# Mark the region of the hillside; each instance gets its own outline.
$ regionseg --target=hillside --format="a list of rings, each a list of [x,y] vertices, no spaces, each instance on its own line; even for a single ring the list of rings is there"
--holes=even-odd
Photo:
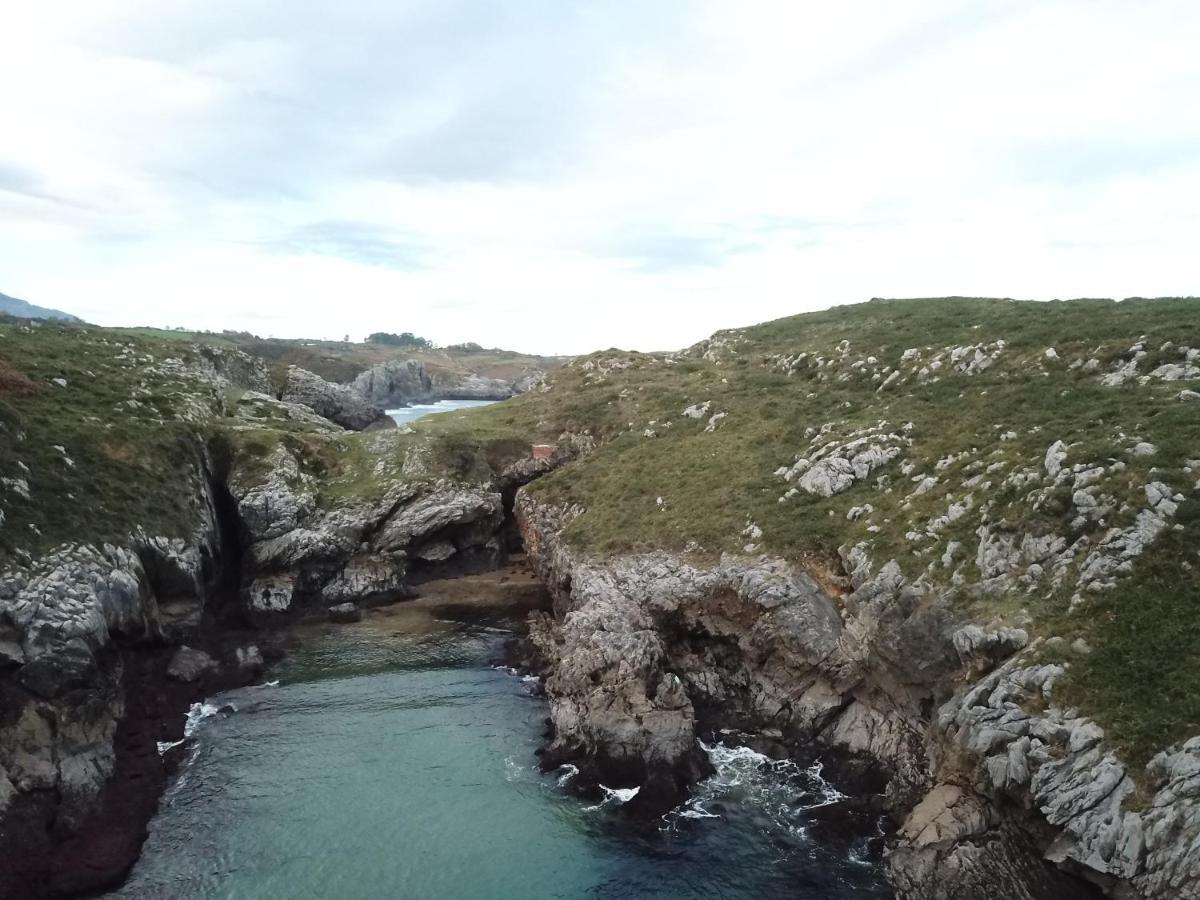
[[[49,319],[55,319],[73,322],[81,322],[81,320],[74,316],[59,310],[37,306],[23,300],[0,294],[0,316],[6,315],[24,318]]]
[[[875,301],[722,333],[682,353],[666,355],[606,352],[575,361],[553,378],[551,390],[470,414],[481,426],[589,432],[603,448],[529,488],[533,497],[582,509],[563,533],[572,548],[602,556],[658,549],[711,558],[723,552],[766,553],[838,570],[838,547],[858,546],[872,559],[896,559],[907,575],[949,593],[971,618],[1012,620],[1041,633],[1085,638],[1096,650],[1072,675],[1073,688],[1133,759],[1142,762],[1171,741],[1200,733],[1200,680],[1193,664],[1200,637],[1192,611],[1200,601],[1196,579],[1180,577],[1197,561],[1193,531],[1200,519],[1200,395],[1200,326],[1200,299],[1047,303],[947,299],[922,301]],[[1159,485],[1175,507],[1141,554],[1128,553],[1115,536],[1145,524],[1158,496],[1149,485]]]
[[[534,618],[527,663],[542,676],[554,726],[542,764],[575,766],[580,784],[639,787],[636,805],[656,815],[705,773],[696,736],[724,732],[781,754],[818,753],[850,778],[869,773],[864,810],[885,815],[890,878],[900,898],[985,898],[1010,881],[1032,898],[1113,896],[1184,897],[1200,892],[1200,631],[1196,533],[1200,506],[1200,298],[1045,303],[949,298],[869,302],[724,332],[678,353],[599,352],[551,370],[545,384],[499,404],[424,419],[407,428],[357,434],[271,396],[269,366],[231,338],[205,346],[178,337],[43,323],[0,322],[0,634],[1,688],[43,716],[71,716],[86,688],[106,698],[88,735],[87,780],[62,796],[93,798],[104,778],[103,736],[120,709],[95,672],[112,672],[111,647],[167,637],[159,615],[170,605],[256,624],[334,604],[397,595],[421,572],[497,558],[519,527],[529,559],[555,598],[555,615]],[[40,786],[10,747],[25,722],[0,722],[0,803]],[[279,342],[289,352],[358,367],[373,360],[348,346]],[[82,673],[63,694],[58,672]]]
[[[722,333],[679,354],[653,355],[609,351],[573,361],[542,391],[469,415],[470,428],[552,438],[560,430],[590,435],[599,449],[530,485],[518,510],[531,554],[557,595],[560,613],[539,639],[557,733],[552,749],[570,759],[598,759],[601,773],[638,772],[636,784],[689,781],[691,745],[666,734],[688,735],[703,724],[760,728],[783,721],[783,735],[864,756],[892,773],[887,802],[901,828],[888,860],[893,883],[903,897],[987,896],[999,877],[1024,883],[1029,896],[1075,896],[1057,864],[1106,886],[1133,885],[1141,897],[1196,896],[1200,883],[1197,753],[1200,749],[1200,636],[1196,538],[1200,506],[1200,300],[1180,299],[1035,303],[954,299],[870,302]],[[1013,863],[1030,849],[1055,865],[1018,872]],[[802,618],[770,624],[781,601]],[[683,679],[687,697],[662,693],[672,677]],[[738,649],[715,652],[735,634]]]

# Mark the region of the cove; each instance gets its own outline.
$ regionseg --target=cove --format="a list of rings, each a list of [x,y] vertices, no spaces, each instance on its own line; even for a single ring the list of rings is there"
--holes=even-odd
[[[853,848],[822,846],[809,835],[809,816],[834,792],[814,771],[768,760],[744,749],[712,748],[717,774],[699,786],[688,805],[648,824],[622,815],[620,798],[586,800],[571,794],[569,769],[543,775],[535,765],[547,711],[532,681],[492,665],[520,620],[514,616],[403,604],[369,612],[359,624],[298,626],[288,656],[267,675],[267,683],[210,697],[194,723],[186,758],[163,799],[139,861],[125,885],[110,898],[528,898],[731,897],[875,898],[890,896],[877,866]]]

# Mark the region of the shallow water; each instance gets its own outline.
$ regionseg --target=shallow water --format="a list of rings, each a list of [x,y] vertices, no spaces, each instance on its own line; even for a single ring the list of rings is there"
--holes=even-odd
[[[374,614],[358,625],[311,627],[286,662],[268,676],[279,685],[240,689],[213,698],[189,740],[189,758],[167,793],[140,860],[125,888],[111,896],[134,898],[635,898],[748,897],[871,898],[888,896],[876,865],[813,842],[806,829],[810,808],[835,796],[817,773],[738,749],[711,748],[719,773],[700,787],[690,804],[649,825],[632,823],[620,813],[621,797],[589,802],[568,793],[569,769],[543,776],[533,765],[546,710],[529,681],[489,666],[506,636],[502,629],[441,622],[402,611]],[[228,703],[236,712],[215,713]]]
[[[416,404],[403,408],[387,410],[387,414],[393,418],[400,425],[413,421],[427,415],[457,410],[468,409],[489,405],[498,401],[488,400],[442,400],[427,404]]]

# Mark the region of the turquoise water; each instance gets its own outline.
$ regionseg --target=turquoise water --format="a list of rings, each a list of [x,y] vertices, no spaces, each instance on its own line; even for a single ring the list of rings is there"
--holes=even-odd
[[[388,415],[401,425],[431,414],[472,408],[489,405],[498,401],[486,400],[442,400],[427,404],[416,404],[403,408],[387,410]]]
[[[544,775],[533,766],[546,711],[527,680],[490,666],[506,636],[502,630],[383,611],[351,626],[322,626],[304,633],[289,659],[270,676],[278,685],[243,689],[214,697],[193,729],[189,759],[170,788],[130,882],[113,896],[132,898],[626,898],[758,897],[859,898],[888,896],[875,865],[813,843],[806,834],[806,807],[834,794],[815,774],[740,750],[713,749],[719,771],[688,806],[648,825],[631,822],[615,797],[601,803],[579,799],[565,789],[570,770]]]

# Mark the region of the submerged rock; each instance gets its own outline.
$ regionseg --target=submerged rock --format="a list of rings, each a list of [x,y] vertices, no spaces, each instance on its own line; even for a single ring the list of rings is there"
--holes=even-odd
[[[353,603],[347,602],[329,607],[327,611],[329,620],[336,623],[350,623],[360,621],[362,617],[362,613],[358,606]]]

